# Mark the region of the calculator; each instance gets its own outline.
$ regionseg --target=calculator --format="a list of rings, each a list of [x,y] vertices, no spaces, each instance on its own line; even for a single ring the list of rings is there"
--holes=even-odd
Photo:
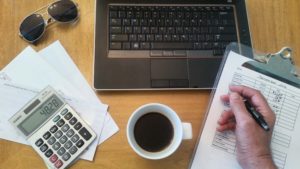
[[[65,168],[75,161],[79,156],[96,138],[96,134],[89,126],[76,112],[76,111],[69,106],[52,87],[48,86],[43,90],[20,110],[8,121],[23,135],[33,148],[42,158],[49,167],[60,169]]]

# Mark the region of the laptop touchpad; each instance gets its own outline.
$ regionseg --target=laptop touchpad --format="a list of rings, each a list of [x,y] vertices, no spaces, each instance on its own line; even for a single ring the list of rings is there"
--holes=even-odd
[[[188,79],[188,74],[187,59],[151,59],[151,79],[165,79],[169,80],[176,79]]]

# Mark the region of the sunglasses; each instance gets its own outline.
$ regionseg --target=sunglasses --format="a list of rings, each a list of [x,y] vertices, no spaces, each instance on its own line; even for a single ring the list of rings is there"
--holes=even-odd
[[[44,33],[47,26],[54,22],[52,21],[55,21],[59,23],[67,23],[72,22],[77,20],[78,16],[78,11],[77,4],[70,0],[60,0],[44,7],[30,15],[25,18],[21,23],[19,29],[19,34],[22,38],[28,42],[33,43],[40,39]],[[42,16],[44,15],[37,12],[47,8],[47,13],[49,17],[46,21],[44,17]]]

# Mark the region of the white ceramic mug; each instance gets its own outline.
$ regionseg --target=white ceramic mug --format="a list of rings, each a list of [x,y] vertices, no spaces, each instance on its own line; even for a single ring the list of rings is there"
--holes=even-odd
[[[129,119],[127,126],[127,138],[130,145],[135,152],[142,157],[143,157],[147,159],[156,160],[168,157],[169,156],[175,152],[183,140],[190,139],[192,139],[192,130],[191,123],[182,123],[176,112],[169,107],[165,105],[157,103],[151,103],[142,106],[135,110]],[[134,129],[135,125],[139,118],[146,114],[151,112],[155,112],[163,114],[163,115],[169,119],[172,124],[174,133],[173,138],[170,144],[165,148],[160,151],[156,152],[150,152],[145,150],[138,145],[135,139],[134,133]]]

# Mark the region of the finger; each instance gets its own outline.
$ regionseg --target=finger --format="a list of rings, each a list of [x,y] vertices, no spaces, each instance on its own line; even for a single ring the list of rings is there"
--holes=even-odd
[[[233,85],[229,87],[232,92],[236,92],[238,93],[242,96],[246,98],[247,98],[255,107],[257,103],[258,104],[257,106],[261,105],[262,104],[267,105],[267,103],[264,97],[260,92],[260,91],[257,90],[249,87],[243,86],[237,86]]]
[[[231,121],[234,121],[234,115],[232,111],[224,111],[221,115],[218,121],[218,124],[221,125],[222,125]]]
[[[230,95],[230,106],[237,122],[238,123],[242,121],[251,119],[251,117],[249,113],[247,111],[245,107],[243,99],[238,93],[232,92]]]
[[[229,103],[229,95],[227,94],[225,95],[221,95],[221,100],[226,103]]]
[[[234,122],[231,122],[224,124],[217,127],[217,131],[221,132],[230,130],[234,130],[236,127],[236,123]]]
[[[263,95],[257,90],[244,86],[230,86],[230,90],[233,92],[237,92],[238,93],[249,100],[252,105],[260,112],[262,113],[262,115],[266,116],[270,115],[268,113],[272,112],[272,111]]]

